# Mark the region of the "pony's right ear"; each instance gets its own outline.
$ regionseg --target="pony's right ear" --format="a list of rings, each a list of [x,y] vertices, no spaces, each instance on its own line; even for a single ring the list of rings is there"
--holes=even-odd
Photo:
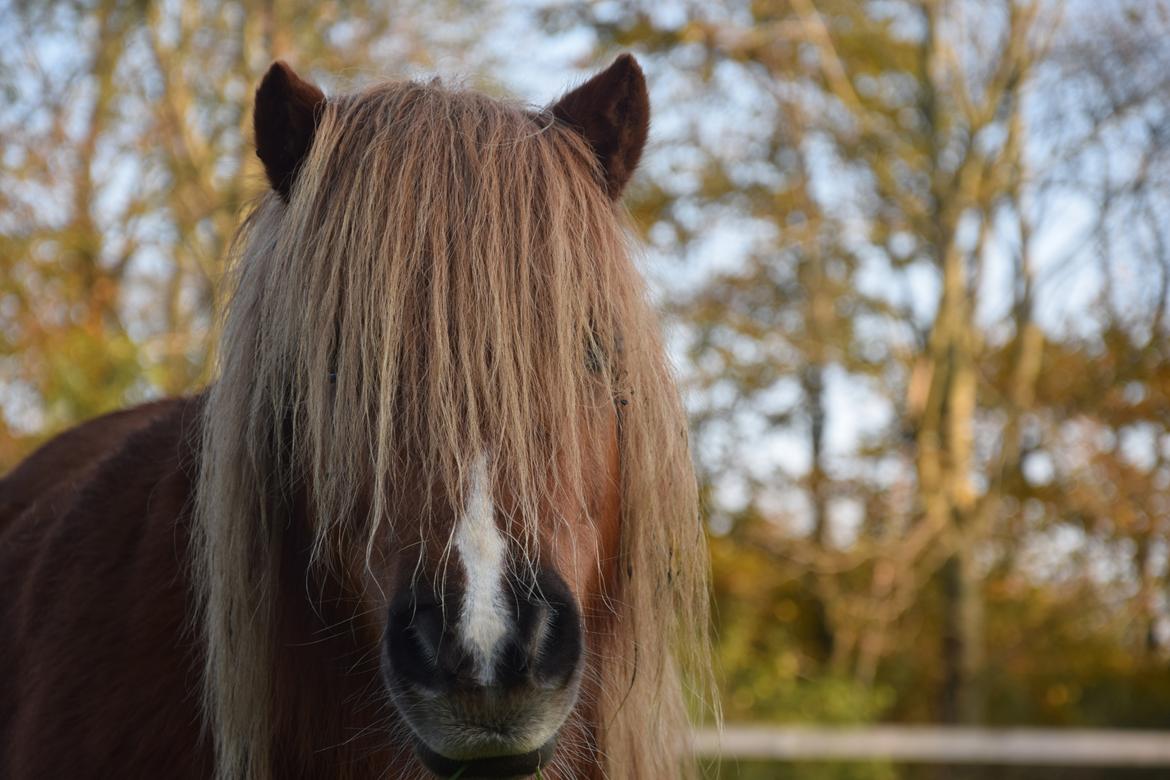
[[[311,148],[321,108],[326,97],[319,88],[303,80],[284,61],[277,61],[268,70],[256,92],[253,120],[257,154],[263,163],[267,177],[273,188],[285,202],[289,201],[297,170]]]

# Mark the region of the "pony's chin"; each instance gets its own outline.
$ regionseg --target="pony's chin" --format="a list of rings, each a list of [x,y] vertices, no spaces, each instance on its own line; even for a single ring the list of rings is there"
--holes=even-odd
[[[555,737],[536,750],[517,755],[497,756],[478,759],[451,759],[432,750],[420,740],[416,740],[416,751],[421,762],[429,771],[442,778],[458,776],[459,780],[473,780],[477,778],[526,778],[531,776],[543,767],[547,767],[552,760],[556,741]]]

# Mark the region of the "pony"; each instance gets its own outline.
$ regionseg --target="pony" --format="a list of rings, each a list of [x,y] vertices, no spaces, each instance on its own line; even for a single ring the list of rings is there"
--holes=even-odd
[[[214,381],[198,395],[155,402],[93,420],[50,440],[0,482],[0,775],[9,778],[155,777],[236,779],[429,777],[672,778],[689,774],[686,679],[702,680],[707,667],[708,569],[683,405],[634,254],[621,197],[648,139],[649,107],[644,75],[633,57],[626,55],[545,109],[537,109],[436,82],[390,81],[331,98],[279,61],[268,70],[254,95],[254,141],[270,187],[255,203],[232,245]]]

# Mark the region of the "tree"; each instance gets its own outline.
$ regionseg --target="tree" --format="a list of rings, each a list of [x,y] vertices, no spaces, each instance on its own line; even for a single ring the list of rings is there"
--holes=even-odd
[[[146,398],[192,391],[208,378],[213,327],[212,300],[227,245],[246,206],[261,190],[263,178],[252,154],[250,132],[251,91],[274,58],[291,58],[315,77],[349,79],[361,72],[403,73],[434,58],[487,59],[473,41],[478,15],[458,4],[403,2],[390,9],[383,4],[260,0],[152,2],[137,0],[64,0],[39,4],[9,0],[0,5],[0,83],[6,94],[0,117],[4,147],[0,165],[0,468],[13,464],[35,441],[79,420]]]
[[[1049,591],[1026,551],[1054,533],[1074,532],[1079,540],[1067,563],[1100,544],[1133,541],[1130,565],[1113,583],[1097,583],[1083,566],[1074,570],[1101,610],[1118,582],[1140,583],[1130,598],[1145,605],[1145,636],[1164,655],[1156,627],[1164,618],[1160,521],[1104,522],[1117,503],[1117,485],[1128,484],[1135,516],[1156,517],[1162,458],[1136,476],[1131,456],[1068,442],[1074,430],[1141,426],[1153,452],[1166,447],[1161,418],[1170,407],[1160,392],[1166,288],[1116,290],[1118,276],[1135,261],[1166,278],[1161,203],[1165,195],[1166,125],[1157,95],[1166,95],[1165,4],[1100,9],[1057,2],[929,0],[866,3],[800,0],[662,6],[634,1],[548,13],[551,27],[588,24],[602,46],[642,49],[667,85],[668,128],[653,181],[632,210],[664,254],[717,259],[715,272],[690,271],[699,289],[675,291],[676,311],[692,372],[697,438],[714,513],[718,597],[747,598],[734,560],[769,559],[775,572],[764,586],[765,563],[742,566],[766,595],[745,608],[725,607],[724,646],[734,656],[754,646],[754,663],[794,654],[810,679],[848,678],[881,698],[888,685],[900,692],[889,714],[957,723],[1011,718],[1000,693],[1014,682],[989,678],[987,656],[1012,608],[1001,597],[1008,584],[1035,580],[1035,589],[1015,590],[1019,599],[1047,598]],[[1093,214],[1092,243],[1066,245],[1071,211]],[[1074,520],[1088,485],[1111,489],[1092,522]],[[800,606],[779,636],[767,605],[783,597]],[[1069,303],[1066,284],[1095,277],[1104,293]],[[1130,402],[1112,398],[1128,384],[1143,411],[1135,423]],[[1043,474],[1043,459],[1064,456],[1054,474]],[[1136,219],[1144,226],[1140,235],[1117,235]],[[1068,402],[1083,393],[1085,405],[1074,413]],[[1111,422],[1122,406],[1128,423]]]

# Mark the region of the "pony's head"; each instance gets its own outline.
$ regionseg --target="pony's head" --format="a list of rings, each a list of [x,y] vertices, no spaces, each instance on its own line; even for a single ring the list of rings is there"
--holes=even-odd
[[[682,409],[641,279],[630,261],[618,200],[641,155],[648,128],[648,95],[639,66],[627,55],[546,110],[535,110],[436,83],[393,82],[329,99],[278,62],[256,92],[256,147],[272,186],[238,239],[236,283],[221,342],[221,375],[207,398],[198,503],[208,710],[222,776],[270,776],[282,691],[274,691],[290,591],[321,617],[321,631],[336,631],[338,611],[361,654],[343,674],[370,674],[384,717],[370,726],[413,747],[423,764],[440,775],[513,776],[584,761],[615,776],[677,776],[685,719],[678,668],[703,657],[706,622],[705,558]]]

